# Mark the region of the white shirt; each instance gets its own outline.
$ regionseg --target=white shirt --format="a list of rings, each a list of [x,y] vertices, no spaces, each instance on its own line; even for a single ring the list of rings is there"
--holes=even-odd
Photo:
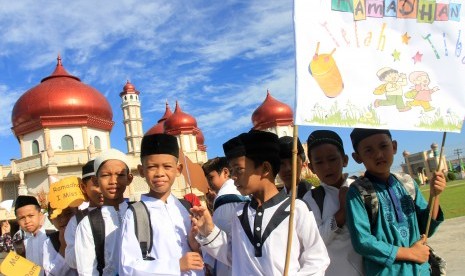
[[[141,195],[141,199],[145,204],[149,212],[153,236],[152,243],[152,249],[148,255],[155,260],[143,260],[142,253],[135,233],[133,212],[129,209],[126,213],[125,217],[123,221],[122,232],[120,275],[204,275],[204,271],[190,271],[186,273],[181,273],[179,260],[187,253],[191,251],[188,242],[188,236],[191,226],[191,221],[187,210],[178,199],[171,194],[167,199],[167,202],[145,195]]]
[[[201,248],[219,260],[232,266],[232,275],[242,276],[249,275],[282,275],[284,271],[287,243],[290,204],[290,199],[285,195],[285,191],[282,191],[259,207],[252,200],[247,209],[247,217],[243,217],[244,203],[239,204],[236,210],[237,217],[233,220],[231,236],[222,231],[216,226],[210,235],[206,237],[196,236],[202,247]],[[325,270],[329,263],[329,258],[324,243],[319,234],[315,220],[312,213],[304,202],[297,199],[295,203],[294,219],[295,219],[289,267],[289,275],[324,275]],[[246,231],[247,227],[254,238],[258,236],[259,240],[250,241]],[[268,231],[270,225],[270,234],[264,239],[264,233]],[[255,252],[261,252],[261,256],[257,256]],[[248,223],[248,227],[241,224]],[[282,220],[278,219],[282,216]]]
[[[118,266],[120,254],[119,252],[121,241],[121,230],[120,228],[122,219],[128,206],[126,202],[119,203],[119,208],[118,212],[113,206],[102,206],[101,211],[105,226],[104,258],[105,264],[103,271],[103,275],[113,276],[118,273]],[[97,263],[94,240],[89,220],[89,216],[85,216],[77,227],[75,239],[75,244],[76,262],[79,275],[99,275],[97,268]]]
[[[341,228],[338,227],[334,216],[340,207],[339,200],[339,189],[320,182],[325,191],[325,195],[323,205],[323,217],[317,204],[312,195],[312,190],[306,193],[302,200],[306,201],[309,204],[314,214],[321,235],[326,245],[331,262],[326,272],[326,275],[363,275],[363,270],[362,257],[354,251],[348,227],[345,225]],[[348,187],[353,181],[353,180],[347,178],[341,187]]]
[[[24,243],[26,255],[26,259],[27,259],[40,266],[42,266],[43,262],[43,245],[46,239],[48,238],[45,232],[45,230],[43,226],[37,233],[35,236],[30,233],[26,232],[24,239]],[[42,269],[39,275],[44,275],[43,269]]]
[[[43,268],[47,275],[56,276],[73,276],[78,275],[77,271],[71,268],[66,264],[65,260],[54,248],[49,237],[45,242],[43,246]]]
[[[226,232],[229,236],[231,232],[231,225],[233,220],[236,216],[236,209],[240,202],[234,202],[221,205],[214,211],[213,216],[213,221],[216,226],[220,229]],[[216,268],[216,275],[227,276],[232,275],[232,268],[229,266],[219,261],[217,261],[215,265],[215,259],[208,254],[204,254],[204,262],[209,264],[212,267]],[[215,204],[217,198],[223,195],[232,194],[241,195],[234,184],[234,182],[232,179],[228,179],[223,185],[218,192],[217,196],[214,201]]]
[[[75,244],[75,238],[77,227],[78,224],[76,215],[74,215],[69,221],[66,227],[64,236],[67,245],[65,251],[65,260],[69,267],[76,269],[77,267],[76,263]],[[97,207],[91,207],[87,209],[89,212]]]

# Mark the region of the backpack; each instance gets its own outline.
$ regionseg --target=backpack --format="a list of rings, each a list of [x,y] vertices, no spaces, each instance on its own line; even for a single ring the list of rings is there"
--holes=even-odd
[[[91,227],[92,235],[94,240],[94,244],[97,263],[97,268],[99,275],[103,275],[103,270],[105,266],[104,254],[105,234],[105,225],[100,208],[96,208],[88,213],[89,222]]]
[[[298,199],[302,199],[305,194],[310,190],[312,189],[312,184],[305,180],[301,180],[298,184],[297,189],[297,195],[296,195]]]
[[[61,244],[59,240],[59,231],[54,231],[54,232],[47,234],[47,235],[50,240],[55,251],[59,253],[60,246]]]
[[[143,201],[139,201],[137,202],[130,202],[129,207],[134,215],[134,225],[136,237],[139,242],[139,244],[142,254],[143,260],[151,261],[155,258],[148,256],[152,249],[153,234],[151,224],[150,216],[147,207]],[[178,199],[190,214],[190,208],[192,208],[192,204],[188,201],[184,199]]]
[[[372,182],[368,178],[363,176],[358,178],[352,183],[358,190],[364,202],[365,207],[367,212],[370,223],[372,230],[375,225],[376,219],[378,214],[379,206],[379,202]],[[415,200],[415,186],[414,181],[410,175],[403,173],[393,173],[394,177],[401,183],[407,192],[411,197],[414,202]]]

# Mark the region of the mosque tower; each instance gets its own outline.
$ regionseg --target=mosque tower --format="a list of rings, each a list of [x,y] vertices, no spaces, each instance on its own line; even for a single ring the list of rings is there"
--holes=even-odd
[[[252,119],[253,129],[257,130],[268,131],[274,133],[280,137],[285,136],[293,136],[293,112],[290,106],[289,106],[284,103],[279,101],[272,97],[269,91],[267,91],[267,95],[264,101],[253,113],[251,119]]]
[[[127,145],[127,150],[128,154],[133,155],[140,155],[140,147],[142,136],[143,138],[142,121],[140,106],[139,91],[136,90],[134,85],[128,80],[126,84],[123,88],[123,90],[120,94],[122,101],[121,107],[123,112],[123,122],[125,129],[126,134],[125,138]]]

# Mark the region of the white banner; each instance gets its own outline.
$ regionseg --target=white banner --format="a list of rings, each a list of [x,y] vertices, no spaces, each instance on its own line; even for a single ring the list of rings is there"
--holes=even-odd
[[[465,25],[462,1],[399,0],[294,0],[294,14],[296,49],[296,104],[295,121],[297,125],[311,125],[412,130],[423,130],[460,132],[465,115],[465,50],[462,52],[462,41],[465,36]]]

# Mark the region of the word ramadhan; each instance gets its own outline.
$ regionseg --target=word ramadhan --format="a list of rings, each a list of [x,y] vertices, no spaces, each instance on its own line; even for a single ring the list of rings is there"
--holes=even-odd
[[[431,23],[435,21],[460,21],[460,14],[461,4],[457,3],[438,3],[434,0],[331,0],[331,9],[334,11],[353,13],[355,21],[365,20],[368,17],[374,18],[393,17],[401,19],[415,19],[420,23]]]

